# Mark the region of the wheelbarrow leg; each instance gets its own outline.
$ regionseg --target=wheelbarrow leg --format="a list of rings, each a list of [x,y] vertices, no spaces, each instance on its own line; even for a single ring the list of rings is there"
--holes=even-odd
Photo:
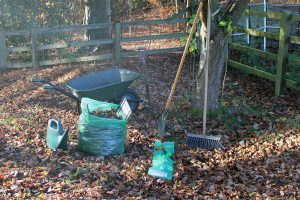
[[[81,114],[81,105],[80,107],[81,103],[80,101],[76,101],[77,110],[78,114]]]
[[[147,76],[145,67],[146,67],[145,49],[144,48],[140,48],[138,49],[140,52],[140,57],[142,65],[141,69],[143,74],[143,79],[145,84],[146,94],[146,98],[148,99],[148,103],[151,108],[151,106],[152,104],[150,96],[150,90],[148,78]]]

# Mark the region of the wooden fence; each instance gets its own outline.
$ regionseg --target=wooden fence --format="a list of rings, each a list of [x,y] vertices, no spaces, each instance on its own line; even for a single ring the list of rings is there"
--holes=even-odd
[[[186,19],[176,16],[168,19],[160,20],[136,21],[126,22],[122,23],[108,24],[79,25],[63,27],[34,29],[30,31],[8,32],[0,32],[0,68],[8,68],[35,67],[69,63],[89,61],[108,60],[113,60],[116,64],[120,64],[122,57],[135,56],[139,53],[136,51],[123,51],[122,44],[132,42],[151,40],[176,39],[186,36],[186,32],[177,32],[151,35],[127,36],[122,31],[130,26],[142,26],[165,25],[177,25],[180,23],[185,23]],[[264,32],[239,26],[234,27],[234,32],[242,32],[257,37],[264,37],[279,41],[279,49],[277,54],[257,49],[237,43],[231,43],[230,48],[248,54],[255,55],[264,59],[272,59],[276,64],[276,72],[273,73],[255,66],[251,66],[240,61],[230,59],[228,62],[231,67],[269,80],[275,82],[275,94],[280,95],[284,86],[296,89],[300,89],[299,85],[299,81],[287,78],[286,74],[288,70],[288,63],[293,63],[300,67],[300,61],[299,57],[289,56],[289,44],[295,44],[300,45],[300,37],[290,35],[290,30],[291,24],[300,20],[300,15],[294,15],[282,12],[264,12],[249,10],[245,14],[263,17],[267,17],[280,22],[280,33]],[[38,43],[39,38],[43,38],[50,34],[78,31],[84,31],[98,29],[113,29],[112,39],[98,40],[71,41],[69,42],[57,42],[45,44]],[[45,50],[53,50],[77,47],[99,46],[100,45],[112,45],[111,52],[99,55],[77,56],[69,58],[40,60],[40,53]],[[14,47],[8,45],[8,37],[12,36],[21,36],[30,38],[29,45]],[[12,62],[8,62],[9,54],[27,52],[31,56],[30,62],[16,63]],[[183,50],[180,45],[175,48],[149,49],[144,52],[147,55]]]
[[[1,59],[0,68],[12,68],[35,67],[44,66],[76,62],[87,61],[94,61],[99,60],[108,59],[112,58],[112,55],[108,54],[107,55],[89,56],[70,58],[59,59],[39,60],[40,56],[40,52],[44,50],[54,50],[66,48],[77,47],[83,47],[95,45],[109,44],[113,44],[113,39],[102,40],[80,41],[63,42],[54,43],[43,45],[39,45],[38,40],[50,34],[69,32],[76,31],[86,30],[90,30],[102,28],[107,28],[111,26],[111,24],[93,24],[91,25],[79,25],[62,27],[52,28],[45,28],[33,29],[29,31],[7,32],[0,32],[0,57]],[[9,53],[21,53],[24,52],[28,52],[31,56],[31,62],[15,63],[8,63],[8,57]],[[30,41],[29,46],[7,47],[8,37],[12,36],[30,37]]]
[[[185,18],[175,16],[170,18],[161,20],[135,21],[111,24],[102,24],[82,25],[68,26],[52,28],[43,28],[33,29],[29,31],[7,32],[0,32],[0,69],[10,68],[37,67],[44,66],[88,61],[111,60],[118,64],[121,62],[121,58],[125,56],[132,56],[137,55],[137,52],[123,52],[121,47],[122,43],[129,42],[149,40],[174,39],[178,39],[186,35],[186,32],[151,35],[147,35],[135,37],[123,37],[122,28],[130,26],[140,26],[168,24],[186,23]],[[80,31],[94,30],[97,29],[113,29],[114,34],[112,35],[111,39],[99,40],[67,41],[50,43],[51,44],[41,44],[37,41],[41,38],[45,38],[50,34],[59,34]],[[96,46],[100,46],[101,45],[112,45],[112,51],[108,53],[99,55],[79,56],[68,58],[57,58],[45,60],[40,60],[40,55],[43,50],[56,50],[60,49]],[[7,46],[8,38],[14,36],[29,37],[30,41],[24,46],[13,47]],[[30,56],[30,62],[8,62],[10,53],[23,53],[27,52]],[[149,50],[144,51],[147,55],[174,51],[183,49],[180,47],[178,48],[169,48]]]
[[[116,38],[115,36],[114,55],[115,55],[114,59],[117,64],[121,63],[121,58],[124,57],[133,56],[137,56],[139,52],[135,51],[131,51],[127,52],[123,51],[121,47],[123,43],[152,40],[150,41],[169,39],[179,39],[187,35],[187,33],[185,32],[180,32],[160,34],[148,35],[137,36],[131,37],[126,37],[122,34],[123,32],[122,30],[130,26],[140,26],[163,25],[175,25],[179,23],[186,23],[186,19],[182,18],[175,18],[174,17],[164,20],[132,21],[131,22],[119,23],[115,24],[115,32]],[[165,53],[184,50],[182,46],[175,48],[171,48],[153,49],[145,50],[144,54],[147,55],[151,55]]]
[[[298,81],[292,80],[287,78],[286,74],[288,70],[288,63],[294,63],[298,66],[300,66],[300,58],[289,56],[289,44],[295,44],[300,45],[300,37],[290,35],[290,31],[291,24],[300,21],[300,15],[291,14],[283,12],[263,12],[251,10],[247,10],[245,14],[261,17],[267,17],[274,20],[278,20],[280,24],[280,29],[279,33],[265,32],[255,30],[238,26],[234,27],[234,32],[242,32],[248,34],[252,36],[261,37],[266,37],[266,38],[279,41],[279,48],[277,54],[269,52],[256,49],[248,46],[242,45],[238,43],[231,43],[230,45],[231,49],[234,49],[247,54],[252,54],[264,59],[273,59],[276,63],[276,73],[271,73],[265,70],[260,69],[255,66],[250,66],[234,60],[230,59],[229,62],[229,66],[259,77],[267,79],[271,81],[275,82],[275,93],[277,96],[281,94],[284,85],[285,86],[295,89],[300,89]]]

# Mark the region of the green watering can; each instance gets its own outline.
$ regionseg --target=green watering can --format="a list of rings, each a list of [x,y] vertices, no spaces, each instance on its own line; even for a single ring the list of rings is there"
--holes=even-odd
[[[47,146],[51,149],[55,150],[58,149],[62,149],[66,150],[68,145],[68,135],[69,129],[67,129],[64,131],[61,121],[56,119],[50,119],[48,122],[47,135],[47,139],[46,137],[47,142]]]

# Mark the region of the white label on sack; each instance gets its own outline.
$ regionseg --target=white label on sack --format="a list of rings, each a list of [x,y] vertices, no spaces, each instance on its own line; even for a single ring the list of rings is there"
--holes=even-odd
[[[167,173],[159,170],[152,170],[154,169],[150,170],[149,174],[150,174],[154,176],[165,178],[167,177]]]

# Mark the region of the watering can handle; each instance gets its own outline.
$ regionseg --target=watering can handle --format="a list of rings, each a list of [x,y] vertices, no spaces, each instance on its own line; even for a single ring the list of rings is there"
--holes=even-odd
[[[48,123],[48,127],[49,127],[53,129],[58,130],[59,128],[59,121],[55,119],[50,119]],[[54,124],[57,126],[55,127],[51,126]]]

